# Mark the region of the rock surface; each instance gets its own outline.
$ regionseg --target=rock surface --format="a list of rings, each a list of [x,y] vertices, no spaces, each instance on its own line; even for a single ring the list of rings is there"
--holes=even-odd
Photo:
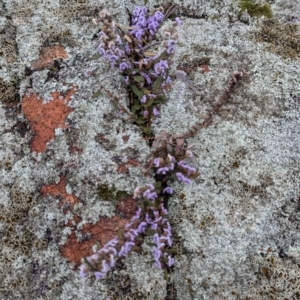
[[[189,142],[197,155],[195,163],[201,174],[190,187],[174,184],[175,193],[170,202],[170,218],[176,238],[176,262],[168,285],[162,272],[153,266],[150,248],[145,242],[142,253],[132,253],[102,281],[94,282],[91,278],[83,279],[78,276],[78,263],[81,256],[88,255],[116,235],[135,211],[136,203],[131,196],[135,188],[151,181],[151,175],[145,176],[144,166],[151,152],[138,127],[128,121],[127,116],[114,108],[112,94],[126,107],[126,93],[120,76],[105,59],[98,56],[96,35],[101,27],[91,21],[103,7],[113,13],[118,23],[128,25],[128,13],[137,5],[143,5],[145,1],[43,0],[4,0],[0,7],[0,205],[1,209],[0,224],[0,299],[170,299],[197,300],[208,299],[300,299],[300,193],[299,189],[300,157],[300,44],[300,2],[280,0],[268,1],[233,0],[213,1],[176,0],[180,7],[176,14],[183,20],[173,68],[174,79],[168,94],[168,102],[162,106],[160,116],[154,128],[157,134],[162,130],[177,134],[189,131],[221,96],[233,71],[245,69],[247,75],[220,116],[216,116],[216,123],[198,132]],[[150,8],[168,1],[150,1],[146,4]]]

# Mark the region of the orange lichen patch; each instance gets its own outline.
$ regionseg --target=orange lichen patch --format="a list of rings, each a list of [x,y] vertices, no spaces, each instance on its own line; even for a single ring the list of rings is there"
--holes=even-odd
[[[123,163],[119,165],[118,168],[118,172],[120,173],[124,173],[129,174],[129,170],[125,163]]]
[[[95,224],[84,224],[82,231],[82,236],[87,238],[82,241],[78,241],[75,231],[72,232],[68,239],[66,244],[61,247],[60,250],[63,256],[67,258],[70,262],[74,262],[77,264],[81,264],[81,258],[88,256],[92,254],[92,249],[93,245],[98,244],[100,248],[105,245],[108,241],[112,239],[118,235],[119,231],[123,229],[128,221],[131,219],[135,212],[137,207],[137,202],[132,197],[122,200],[118,205],[117,210],[125,215],[125,219],[118,216],[115,216],[111,218],[104,218],[99,221]]]
[[[60,196],[62,197],[62,201],[60,204],[60,206],[67,205],[72,207],[75,203],[79,203],[80,201],[78,198],[71,194],[68,194],[66,191],[66,181],[64,177],[62,175],[58,184],[48,185],[42,187],[41,191],[44,196],[47,195],[56,196]]]
[[[127,218],[131,218],[135,213],[137,209],[137,202],[134,198],[130,197],[127,198],[119,201],[117,205],[116,210],[117,213],[121,213]]]
[[[130,159],[126,162],[129,164],[133,166],[141,166],[143,165],[139,162],[132,159]]]
[[[55,60],[58,59],[66,59],[68,56],[64,48],[60,45],[55,45],[51,47],[43,47],[41,51],[38,59],[31,62],[31,68],[34,70],[41,70],[45,68],[46,67],[52,66]]]
[[[81,219],[78,215],[74,215],[73,218],[74,219],[69,219],[65,226],[68,227],[73,227],[81,221]]]
[[[200,65],[201,71],[202,73],[206,73],[210,72],[210,70],[207,64],[202,64]]]
[[[122,138],[124,143],[127,143],[130,137],[129,135],[123,135]]]
[[[69,151],[71,154],[76,153],[82,154],[83,151],[84,150],[75,146],[70,146],[69,149]]]
[[[82,232],[83,236],[87,236],[88,238],[82,242],[78,241],[75,231],[72,232],[68,239],[66,244],[62,246],[60,250],[63,256],[67,258],[70,262],[74,262],[78,265],[81,261],[81,258],[88,256],[92,254],[92,246],[98,243],[100,248],[106,243],[113,238],[118,235],[118,231],[123,228],[128,220],[115,216],[114,217],[101,220],[95,224],[84,224]]]
[[[25,115],[29,122],[32,129],[35,133],[31,145],[31,151],[42,152],[46,149],[46,145],[49,141],[55,137],[55,128],[66,128],[65,122],[68,114],[72,111],[72,108],[68,107],[67,104],[76,90],[75,86],[64,96],[57,92],[52,93],[53,100],[47,103],[43,104],[43,99],[39,100],[39,96],[35,94],[31,94],[28,96],[24,96],[22,102],[22,108]]]
[[[144,166],[141,163],[132,159],[129,159],[127,162],[119,164],[118,167],[117,171],[120,173],[128,173],[129,175],[129,170],[128,165],[135,166]]]

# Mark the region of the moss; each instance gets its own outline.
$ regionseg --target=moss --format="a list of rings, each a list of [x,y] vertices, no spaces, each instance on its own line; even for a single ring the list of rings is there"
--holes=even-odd
[[[250,16],[253,17],[259,17],[264,16],[268,18],[272,18],[272,11],[270,5],[268,4],[267,3],[262,5],[254,3],[252,0],[242,0],[239,2],[239,6],[242,11],[242,12],[247,11]]]
[[[112,200],[113,201],[118,201],[125,198],[129,196],[129,195],[126,191],[122,191],[118,190],[114,187],[109,187],[108,185],[104,184],[103,184],[97,189],[97,193],[100,198],[106,201]]]
[[[256,42],[263,42],[267,43],[267,49],[271,52],[279,55],[285,58],[295,58],[299,57],[300,49],[300,35],[297,31],[297,24],[284,24],[274,19],[264,21],[262,26],[260,30],[254,34],[254,38]]]

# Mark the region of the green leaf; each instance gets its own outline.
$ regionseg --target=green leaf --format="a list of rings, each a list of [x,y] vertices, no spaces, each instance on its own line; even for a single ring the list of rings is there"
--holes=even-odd
[[[100,95],[101,91],[100,90],[96,92],[92,95],[92,97],[93,99],[98,97]]]
[[[165,103],[165,99],[161,98],[162,97],[158,97],[154,99],[154,103],[156,104],[160,104]]]
[[[154,89],[158,89],[161,85],[162,80],[162,76],[161,76],[157,77],[157,78],[154,83],[153,86]]]
[[[136,75],[138,76],[133,76],[133,78],[135,81],[141,83],[139,82],[144,82],[144,78],[141,76],[140,76]]]
[[[150,98],[146,104],[146,108],[147,106],[148,108],[153,104],[154,100],[154,98]]]
[[[131,88],[135,95],[136,94],[140,99],[143,95],[142,91],[137,88],[137,86],[132,84],[133,85],[130,85]]]
[[[137,69],[126,69],[122,72],[125,74],[131,75],[131,74],[135,72],[139,72],[141,70]]]
[[[131,111],[134,113],[141,108],[141,105],[136,103],[137,104],[135,104],[131,107]]]
[[[93,56],[89,59],[94,60],[98,59],[102,56],[100,54],[97,54]]]
[[[166,249],[166,252],[170,254],[174,253],[175,255],[177,252],[177,250],[175,249]]]
[[[152,246],[156,246],[156,244],[151,242],[147,242],[146,244],[152,247]]]
[[[118,101],[114,100],[110,102],[112,103],[112,105],[115,110],[118,110],[119,108]]]
[[[161,187],[161,182],[159,181],[158,180],[155,184],[155,188],[158,189],[162,188]]]
[[[147,127],[142,127],[142,129],[145,134],[150,135],[152,131],[151,128]],[[153,206],[153,203],[152,202],[147,205],[149,206]]]
[[[137,124],[142,125],[147,121],[144,119],[137,119],[135,120]]]
[[[148,94],[151,92],[147,89],[145,88],[142,88],[143,94],[147,95]]]
[[[157,232],[154,230],[149,228],[149,230],[148,228],[145,232],[146,235],[153,235]]]
[[[155,64],[164,58],[168,55],[166,51],[163,52],[163,53],[154,60],[154,64]]]

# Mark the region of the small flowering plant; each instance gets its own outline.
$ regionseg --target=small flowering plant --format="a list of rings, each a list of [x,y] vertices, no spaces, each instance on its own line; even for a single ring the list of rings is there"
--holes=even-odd
[[[169,29],[164,29],[164,39],[161,43],[156,41],[156,34],[161,26],[165,18],[163,8],[159,8],[150,14],[146,7],[136,7],[133,11],[131,17],[131,27],[126,27],[122,26],[113,21],[109,13],[104,10],[99,13],[100,18],[93,21],[97,24],[101,22],[104,24],[100,33],[99,32],[100,43],[98,48],[101,55],[107,58],[111,63],[113,68],[118,68],[124,77],[124,84],[127,86],[129,94],[129,106],[131,113],[131,117],[139,127],[143,130],[144,136],[152,136],[151,124],[155,122],[156,117],[160,114],[158,106],[166,101],[166,97],[163,89],[172,82],[169,75],[170,63],[170,59],[174,54],[178,36],[176,28],[182,23],[177,17]],[[160,50],[150,50],[158,44],[162,44]]]
[[[185,140],[181,138],[175,138],[164,131],[154,138],[152,134],[151,125],[159,114],[159,104],[164,103],[166,99],[164,92],[164,87],[171,82],[169,74],[170,63],[169,59],[174,53],[178,37],[176,27],[182,23],[177,17],[173,23],[170,30],[164,30],[165,39],[162,43],[163,50],[158,52],[150,52],[149,48],[157,44],[155,36],[165,17],[162,9],[158,9],[149,14],[146,7],[138,7],[133,10],[131,20],[133,26],[123,27],[115,23],[106,11],[99,12],[100,19],[95,20],[95,23],[103,22],[104,25],[99,35],[100,39],[99,52],[111,62],[113,67],[117,67],[125,78],[124,81],[129,93],[131,116],[142,129],[145,136],[155,139],[151,146],[154,150],[148,166],[155,173],[155,183],[150,183],[143,187],[137,187],[134,191],[134,198],[138,199],[139,207],[135,215],[126,225],[123,231],[91,256],[84,258],[80,270],[80,274],[83,278],[92,271],[97,279],[102,279],[110,269],[114,267],[117,261],[127,256],[130,251],[139,249],[146,235],[152,236],[152,249],[154,264],[157,268],[170,270],[174,263],[174,259],[172,255],[172,229],[168,217],[167,203],[169,198],[173,193],[173,189],[168,185],[175,180],[187,184],[191,184],[193,179],[199,176],[199,172],[187,162],[194,158],[190,147],[185,147]]]
[[[134,190],[134,197],[139,200],[139,208],[135,215],[125,226],[124,231],[91,256],[83,259],[83,263],[80,267],[80,276],[85,277],[89,272],[93,272],[97,279],[102,279],[111,268],[115,266],[116,261],[123,258],[132,250],[138,250],[146,235],[152,235],[152,249],[154,264],[159,269],[170,269],[174,263],[174,259],[172,255],[172,229],[168,217],[168,211],[166,207],[166,203],[169,196],[173,194],[173,189],[166,184],[176,179],[186,184],[191,184],[193,178],[199,176],[199,172],[195,168],[190,167],[185,160],[194,157],[191,151],[179,143],[173,147],[173,156],[169,153],[165,156],[154,157],[151,162],[151,168],[157,173],[157,180],[155,184],[148,184],[144,187],[139,187]]]

